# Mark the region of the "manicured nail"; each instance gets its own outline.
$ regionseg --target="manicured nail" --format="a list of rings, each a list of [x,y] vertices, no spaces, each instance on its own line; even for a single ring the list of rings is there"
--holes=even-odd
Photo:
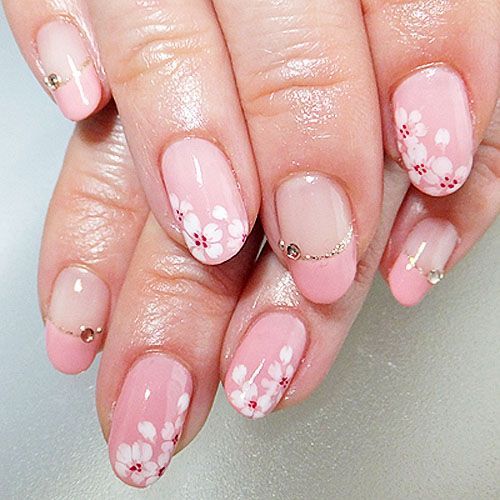
[[[36,41],[40,62],[45,76],[44,81],[62,112],[68,119],[76,121],[82,120],[92,114],[100,103],[102,92],[100,81],[86,43],[82,35],[75,25],[62,20],[56,20],[43,25],[37,34]]]
[[[251,419],[255,419],[263,417],[271,412],[279,402],[287,389],[303,357],[307,339],[306,329],[301,321],[291,314],[284,312],[275,312],[262,315],[249,330],[235,353],[226,377],[224,385],[226,394],[232,406],[241,414]]]
[[[236,180],[226,157],[214,144],[206,140],[195,138],[187,138],[171,144],[164,153],[162,164],[163,177],[173,214],[182,232],[187,246],[194,257],[205,264],[219,264],[226,261],[239,252],[246,240],[249,229],[249,225],[244,204]]]
[[[109,439],[109,453],[112,466],[117,476],[128,485],[141,488],[151,485],[162,476],[169,464],[182,432],[192,393],[192,377],[183,365],[164,354],[152,353],[138,359],[127,374],[114,411]]]
[[[393,100],[398,147],[412,183],[421,191],[432,196],[445,196],[459,189],[464,183],[469,175],[472,166],[473,152],[472,122],[466,88],[460,76],[452,70],[443,66],[436,66],[415,72],[401,83],[394,93]]]
[[[103,333],[108,318],[110,297],[109,290],[106,284],[97,276],[86,269],[77,266],[64,269],[57,278],[54,284],[51,299],[45,324],[45,332],[47,353],[51,362],[56,369],[67,374],[77,374],[89,368],[101,346]]]
[[[351,210],[347,196],[340,186],[327,177],[317,174],[310,174],[302,176],[294,176],[282,183],[276,192],[276,206],[281,236],[279,245],[286,258],[296,285],[305,297],[315,303],[333,303],[342,297],[353,282],[356,272],[356,239],[353,228]]]
[[[445,266],[451,255],[458,241],[457,231],[451,223],[443,219],[429,218],[418,223],[408,236],[401,252],[389,274],[388,279],[390,288],[395,298],[404,306],[412,306],[418,304],[432,287],[443,279]]]

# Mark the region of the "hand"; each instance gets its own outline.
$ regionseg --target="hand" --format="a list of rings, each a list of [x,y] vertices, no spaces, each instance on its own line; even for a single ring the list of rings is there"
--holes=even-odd
[[[498,2],[469,0],[443,6],[439,1],[395,4],[387,1],[335,2],[302,0],[272,3],[219,0],[213,2],[164,0],[153,4],[128,0],[88,1],[88,12],[80,0],[53,2],[34,0],[21,3],[9,0],[4,3],[21,49],[41,82],[45,82],[64,113],[79,120],[104,106],[112,94],[120,112],[131,151],[153,213],[172,239],[186,244],[196,258],[211,264],[222,263],[237,253],[255,222],[262,194],[262,221],[270,244],[282,263],[288,266],[302,295],[317,303],[333,303],[346,292],[354,279],[357,263],[368,247],[379,222],[382,191],[382,129],[386,151],[395,159],[401,156],[414,184],[428,194],[439,196],[456,191],[468,177],[473,155],[491,119],[498,91]],[[336,256],[337,245],[346,250]]]

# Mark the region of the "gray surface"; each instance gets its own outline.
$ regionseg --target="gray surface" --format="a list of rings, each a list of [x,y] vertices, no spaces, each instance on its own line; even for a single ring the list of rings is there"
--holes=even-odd
[[[499,382],[500,378],[499,296],[500,270],[500,223],[495,225],[474,251],[418,309],[404,310],[392,300],[382,281],[378,280],[331,374],[313,397],[302,406],[254,423],[239,418],[219,396],[207,425],[192,445],[175,459],[168,474],[150,491],[141,494],[122,485],[112,474],[94,410],[95,369],[77,378],[61,376],[51,369],[45,355],[36,294],[37,255],[45,211],[71,129],[35,83],[18,54],[4,19],[0,17],[0,175],[0,314],[3,323],[0,338],[0,498],[70,499],[159,498],[184,499],[294,498],[399,499],[467,499],[500,498]]]

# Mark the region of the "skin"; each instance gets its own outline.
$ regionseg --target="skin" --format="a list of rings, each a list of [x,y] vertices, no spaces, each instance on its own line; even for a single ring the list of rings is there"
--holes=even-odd
[[[39,285],[42,313],[46,311],[54,279],[65,265],[77,262],[91,268],[109,284],[112,296],[112,317],[101,364],[97,390],[97,406],[105,437],[109,432],[111,410],[125,374],[136,356],[155,347],[182,359],[194,374],[195,391],[182,446],[195,436],[207,416],[219,378],[223,379],[231,356],[245,328],[258,311],[280,306],[294,309],[310,327],[310,346],[304,366],[295,378],[282,407],[302,401],[317,387],[330,367],[366,294],[394,218],[394,224],[381,267],[385,277],[414,223],[427,216],[446,217],[457,227],[461,239],[448,265],[454,266],[480,237],[499,212],[500,119],[493,115],[498,96],[499,54],[498,40],[499,6],[494,0],[449,2],[439,0],[411,2],[365,1],[355,8],[353,2],[313,3],[256,2],[252,14],[237,2],[214,1],[223,31],[218,30],[213,12],[204,1],[183,2],[183,12],[176,11],[168,1],[159,2],[158,12],[141,11],[138,2],[89,0],[89,11],[76,1],[19,1],[5,0],[5,7],[21,50],[38,78],[42,79],[32,46],[33,35],[45,21],[66,11],[83,26],[93,49],[105,93],[99,111],[113,93],[125,127],[120,126],[113,108],[107,108],[76,129],[48,215],[41,256]],[[266,250],[254,272],[250,272],[259,241],[258,231],[237,258],[214,269],[195,262],[188,254],[161,201],[157,161],[167,142],[192,132],[221,144],[236,168],[251,221],[256,219],[262,192],[262,222],[273,246],[278,238],[273,197],[277,185],[290,173],[310,168],[320,169],[340,180],[353,202],[361,257],[357,279],[346,297],[333,306],[316,306],[302,299],[276,255]],[[390,98],[395,85],[413,69],[436,61],[450,63],[462,76],[468,89],[474,117],[475,167],[466,185],[450,198],[430,199],[411,187],[395,217],[408,185],[404,174],[390,169],[386,176],[384,217],[378,218],[382,205],[382,146],[397,160],[391,124]],[[193,77],[198,92],[182,93],[187,81]],[[148,213],[149,206],[161,222],[161,228]],[[168,31],[156,17],[176,28]],[[316,20],[325,11],[324,24]],[[314,38],[300,36],[313,31]],[[351,23],[343,32],[345,18]]]

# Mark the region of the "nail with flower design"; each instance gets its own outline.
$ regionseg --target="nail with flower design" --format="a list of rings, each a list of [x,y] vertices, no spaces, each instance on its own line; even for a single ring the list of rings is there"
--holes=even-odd
[[[164,473],[169,464],[181,437],[191,398],[192,388],[191,376],[184,366],[164,354],[152,353],[139,358],[132,367],[126,378],[113,415],[109,444],[109,455],[112,466],[117,476],[128,485],[143,488],[149,486],[158,480]]]
[[[454,71],[444,66],[436,66],[423,69],[412,74],[399,85],[393,96],[395,134],[402,163],[406,169],[413,185],[423,192],[432,196],[445,196],[456,191],[464,184],[470,173],[473,157],[472,121],[466,88],[460,76]]]
[[[219,264],[228,260],[238,253],[244,244],[249,233],[249,223],[242,197],[236,180],[225,155],[212,143],[204,139],[186,138],[170,145],[164,153],[162,161],[162,173],[172,212],[179,230],[191,254],[198,260],[206,264]]]
[[[230,403],[240,414],[251,419],[261,418],[273,411],[283,397],[303,358],[307,341],[307,334],[304,324],[295,316],[285,311],[280,311],[262,314],[250,328],[235,353],[226,376],[224,384],[225,391]]]

